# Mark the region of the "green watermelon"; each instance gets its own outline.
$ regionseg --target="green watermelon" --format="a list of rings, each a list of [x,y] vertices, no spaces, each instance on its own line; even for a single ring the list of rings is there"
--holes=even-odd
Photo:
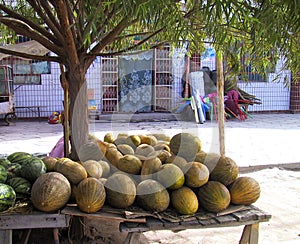
[[[0,165],[5,166],[3,167],[8,168],[11,164],[11,162],[6,158],[0,158]]]
[[[11,163],[15,163],[22,164],[28,160],[28,159],[32,157],[32,155],[28,153],[24,152],[15,152],[7,156],[7,158]]]
[[[14,178],[12,177],[20,176],[21,166],[20,164],[14,163],[10,165],[7,169],[8,174],[7,179]]]
[[[5,183],[6,182],[8,173],[5,167],[1,165],[0,166],[0,183]]]
[[[21,165],[21,169],[20,176],[32,182],[33,182],[41,175],[45,173],[46,173],[47,169],[42,159],[33,156]]]
[[[11,186],[18,195],[18,193],[25,194],[30,194],[31,186],[32,186],[31,182],[26,179],[22,177],[16,177],[9,179],[7,182],[7,184]]]
[[[0,184],[0,212],[2,212],[13,206],[15,202],[16,198],[16,194],[14,190],[11,186],[1,183]]]

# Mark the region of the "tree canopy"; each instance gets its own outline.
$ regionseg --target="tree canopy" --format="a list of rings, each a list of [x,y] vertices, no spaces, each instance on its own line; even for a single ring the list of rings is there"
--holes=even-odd
[[[203,42],[210,42],[215,48],[223,50],[228,61],[232,66],[240,69],[240,56],[246,53],[258,60],[254,66],[262,71],[266,69],[269,61],[274,62],[280,56],[286,57],[286,67],[294,71],[299,70],[299,50],[300,0],[232,0],[228,1],[194,0],[179,1],[173,0],[162,1],[154,0],[124,1],[116,0],[104,1],[60,0],[56,1],[28,0],[6,0],[0,5],[1,15],[0,19],[2,34],[2,39],[10,42],[14,41],[13,37],[17,34],[27,36],[41,43],[58,56],[49,59],[66,65],[69,59],[75,60],[84,59],[85,71],[96,56],[111,55],[138,49],[161,45],[165,43],[178,45],[187,39],[190,43],[190,52],[203,50]],[[133,37],[140,37],[140,42],[133,42]]]

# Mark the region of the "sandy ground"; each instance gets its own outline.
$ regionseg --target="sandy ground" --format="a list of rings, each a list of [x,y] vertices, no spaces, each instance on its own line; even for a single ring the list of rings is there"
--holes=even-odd
[[[261,195],[257,202],[254,205],[258,207],[272,215],[272,217],[269,222],[260,222],[259,243],[264,244],[273,243],[285,243],[290,244],[295,243],[300,243],[300,171],[291,171],[278,168],[271,168],[255,172],[243,174],[254,178],[260,183],[261,189]],[[239,243],[243,228],[241,225],[237,227],[202,229],[186,230],[175,233],[171,231],[152,231],[144,233],[149,243],[153,244],[158,243],[169,244],[173,243],[180,244],[198,244],[202,243],[219,244],[232,244]]]

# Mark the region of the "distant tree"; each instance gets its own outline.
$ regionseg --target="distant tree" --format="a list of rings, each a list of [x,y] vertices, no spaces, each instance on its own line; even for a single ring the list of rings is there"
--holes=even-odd
[[[203,50],[205,41],[211,43],[218,52],[222,52],[231,68],[231,72],[237,73],[241,72],[240,58],[242,54],[254,55],[259,62],[252,64],[259,70],[264,70],[271,61],[275,62],[279,55],[285,56],[287,60],[286,65],[293,71],[300,70],[299,40],[299,1],[281,0],[232,0],[228,1],[192,0],[181,1],[175,0],[125,0],[108,0],[102,1],[86,0],[2,0],[0,6],[1,40],[8,42],[13,42],[16,35],[26,36],[38,42],[51,51],[55,55],[47,56],[38,56],[15,52],[0,48],[0,52],[38,60],[46,60],[56,62],[64,66],[66,81],[62,86],[70,95],[71,158],[78,159],[77,148],[87,142],[89,130],[88,125],[88,108],[86,92],[87,88],[85,80],[86,72],[97,56],[119,55],[126,52],[152,48],[166,44],[177,46],[188,40],[190,52]],[[133,42],[135,36],[141,37],[139,42]]]

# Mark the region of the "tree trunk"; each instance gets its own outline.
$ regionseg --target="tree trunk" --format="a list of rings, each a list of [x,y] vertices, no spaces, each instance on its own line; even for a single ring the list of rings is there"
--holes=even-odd
[[[70,126],[71,149],[70,158],[77,161],[79,160],[78,156],[78,152],[81,146],[87,142],[88,140],[89,127],[88,112],[87,86],[85,78],[85,72],[81,68],[77,66],[77,68],[69,70],[67,75],[68,79],[68,82],[73,84],[69,84],[70,112],[69,120]]]

